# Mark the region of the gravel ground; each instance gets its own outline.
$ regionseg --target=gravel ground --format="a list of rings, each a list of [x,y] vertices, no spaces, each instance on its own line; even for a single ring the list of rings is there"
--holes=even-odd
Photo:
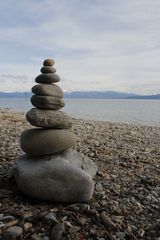
[[[26,121],[24,113],[17,113],[6,110],[1,110],[0,113],[0,214],[0,239],[22,239],[45,240],[49,239],[54,240],[62,239],[77,240],[112,240],[139,239],[160,240],[160,128],[122,124],[80,120],[74,119],[73,131],[77,136],[78,140],[75,149],[90,157],[98,167],[98,172],[95,178],[95,192],[92,200],[86,203],[74,204],[56,204],[43,202],[31,199],[23,195],[17,190],[15,181],[12,172],[12,167],[18,156],[22,154],[19,144],[19,138],[22,131],[27,128],[32,127]]]

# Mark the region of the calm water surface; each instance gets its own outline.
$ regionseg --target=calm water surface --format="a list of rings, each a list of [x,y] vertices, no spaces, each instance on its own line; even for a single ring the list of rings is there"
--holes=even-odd
[[[160,126],[160,100],[128,100],[122,99],[124,100],[110,99],[65,99],[66,106],[62,109],[73,117],[82,119],[91,120],[95,120],[111,122],[128,123],[147,125]],[[9,108],[18,111],[27,111],[32,107],[29,99],[15,98],[0,98],[0,108]]]

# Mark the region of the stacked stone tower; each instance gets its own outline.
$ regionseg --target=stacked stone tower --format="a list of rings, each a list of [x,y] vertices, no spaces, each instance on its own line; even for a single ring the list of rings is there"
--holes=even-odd
[[[43,62],[43,66],[41,69],[41,74],[34,79],[38,84],[34,85],[31,91],[35,94],[31,97],[31,102],[34,107],[26,115],[27,121],[35,127],[22,132],[20,141],[22,150],[27,154],[21,156],[17,161],[14,169],[14,173],[17,183],[19,189],[28,196],[44,200],[59,202],[79,202],[91,199],[94,188],[94,183],[92,179],[95,176],[97,169],[93,162],[88,158],[72,149],[76,142],[76,136],[71,132],[72,120],[67,114],[59,110],[64,107],[63,92],[61,88],[56,83],[60,81],[59,75],[55,74],[56,70],[53,66],[55,61],[51,59],[47,59]]]

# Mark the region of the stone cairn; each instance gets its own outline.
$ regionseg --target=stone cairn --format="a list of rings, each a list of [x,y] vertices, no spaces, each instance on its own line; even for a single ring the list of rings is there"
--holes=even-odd
[[[56,70],[53,66],[55,62],[51,59],[45,59],[42,66],[41,73],[35,80],[37,84],[33,86],[32,91],[35,95],[31,96],[31,102],[34,107],[26,115],[27,121],[37,128],[32,128],[24,131],[21,135],[21,148],[26,154],[20,156],[15,165],[14,170],[14,175],[19,189],[25,194],[34,198],[56,202],[79,202],[86,201],[92,198],[94,187],[94,183],[92,179],[95,176],[97,169],[95,165],[91,160],[80,153],[72,149],[76,142],[76,137],[70,130],[72,123],[72,119],[66,114],[58,109],[64,108],[63,91],[56,83],[60,81],[60,77],[56,74],[55,75]]]

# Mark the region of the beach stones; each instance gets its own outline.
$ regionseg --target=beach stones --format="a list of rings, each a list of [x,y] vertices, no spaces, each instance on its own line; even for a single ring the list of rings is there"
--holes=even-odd
[[[67,114],[59,110],[64,107],[63,92],[61,88],[55,84],[60,80],[59,76],[55,74],[56,69],[52,67],[55,62],[51,59],[46,59],[43,63],[41,70],[42,73],[35,80],[38,84],[32,87],[32,91],[35,95],[31,96],[31,102],[34,107],[26,113],[26,118],[29,123],[37,128],[26,129],[21,135],[20,141],[22,150],[27,154],[21,156],[17,161],[14,168],[14,175],[19,189],[28,196],[43,200],[58,202],[80,202],[90,200],[93,194],[94,186],[93,178],[96,174],[97,168],[91,160],[80,153],[72,149],[76,142],[76,136],[71,132],[72,120]]]

